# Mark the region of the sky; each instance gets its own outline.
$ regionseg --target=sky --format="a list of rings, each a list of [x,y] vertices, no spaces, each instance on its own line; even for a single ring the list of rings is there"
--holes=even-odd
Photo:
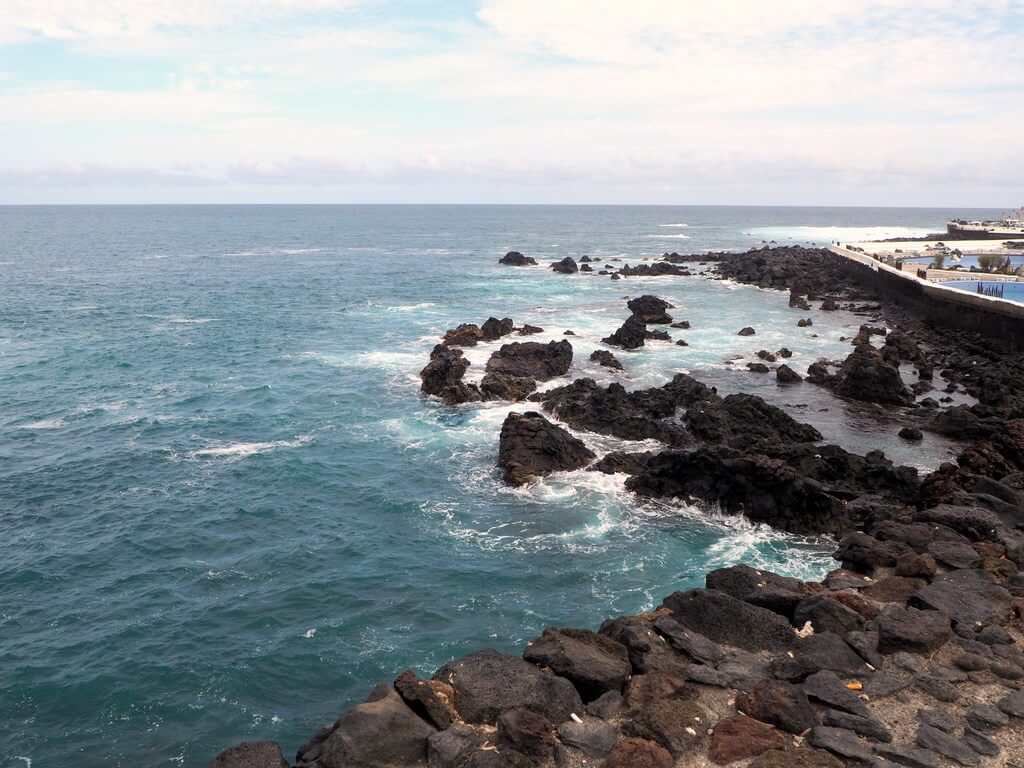
[[[39,203],[372,202],[861,205],[1016,207],[1024,202],[1024,0],[622,0],[455,0],[0,0],[0,204]]]

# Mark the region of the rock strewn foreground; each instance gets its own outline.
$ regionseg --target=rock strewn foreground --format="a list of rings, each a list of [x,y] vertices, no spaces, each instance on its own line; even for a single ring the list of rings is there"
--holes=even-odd
[[[843,539],[835,555],[842,565],[820,582],[805,582],[740,565],[708,573],[705,588],[673,593],[653,613],[609,619],[599,629],[549,628],[517,657],[487,649],[445,664],[430,680],[406,671],[392,683],[383,683],[299,749],[294,764],[311,768],[460,768],[604,766],[611,768],[730,765],[764,768],[848,766],[1011,766],[1024,752],[1024,660],[1021,614],[1024,609],[1024,551],[1018,535],[978,509],[951,507],[880,521]],[[276,743],[262,742],[228,749],[210,764],[219,768],[280,768],[288,765]]]
[[[900,408],[900,418],[966,443],[957,460],[922,479],[873,452],[863,457],[817,443],[821,435],[755,396],[722,396],[685,374],[662,387],[632,392],[585,379],[529,397],[571,428],[630,439],[656,438],[669,447],[660,453],[608,454],[589,469],[630,472],[629,487],[641,496],[696,497],[797,532],[833,532],[838,538],[837,567],[820,582],[805,582],[740,565],[707,573],[704,588],[673,593],[652,613],[606,620],[598,630],[550,627],[518,656],[485,650],[448,663],[426,680],[409,670],[373,691],[299,749],[293,765],[323,768],[577,768],[657,768],[722,765],[762,768],[989,766],[1024,768],[1024,507],[1024,361],[973,335],[924,329],[894,308],[876,306],[902,334],[863,326],[847,363],[808,370],[808,378],[843,397]],[[804,248],[720,255],[720,275],[791,292],[790,306],[804,310],[826,290],[859,299],[827,255]],[[502,436],[503,465],[511,482],[585,465],[595,458],[578,439],[536,412],[510,417]],[[423,371],[424,391],[455,402],[484,396],[460,380],[468,364],[452,346],[477,337],[476,327],[459,326]],[[977,406],[941,409],[911,400],[890,371],[902,362],[912,362],[926,383],[934,372],[979,399]],[[564,373],[562,349],[538,345],[498,354],[490,372],[508,377],[502,387]],[[253,742],[227,750],[211,763],[219,768],[287,768],[289,762],[273,742]],[[672,319],[645,296],[630,319],[646,334],[645,323]],[[495,335],[507,335],[512,322],[494,321]],[[838,306],[834,296],[824,296],[821,312]],[[872,337],[885,338],[880,350],[871,346]]]

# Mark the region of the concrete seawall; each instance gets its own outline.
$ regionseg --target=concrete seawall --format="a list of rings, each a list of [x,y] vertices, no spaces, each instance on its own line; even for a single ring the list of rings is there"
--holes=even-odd
[[[851,277],[892,300],[906,306],[916,314],[934,325],[971,330],[1004,341],[1016,351],[1024,351],[1024,304],[964,291],[923,280],[910,273],[882,263],[871,257],[842,247],[830,246],[829,250],[844,259]]]

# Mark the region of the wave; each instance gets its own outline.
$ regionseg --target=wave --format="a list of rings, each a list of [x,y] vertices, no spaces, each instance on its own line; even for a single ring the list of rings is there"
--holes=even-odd
[[[241,442],[218,447],[212,447],[190,451],[188,455],[192,458],[206,458],[235,457],[240,458],[281,448],[296,448],[307,444],[314,439],[310,436],[301,436],[292,440],[281,440],[265,442]]]
[[[690,226],[686,223],[666,223],[664,224],[659,224],[658,227],[677,228],[685,228]]]
[[[681,234],[650,234],[645,236],[649,238],[666,239],[691,239],[689,235]]]
[[[19,428],[30,430],[46,430],[59,428],[65,426],[65,422],[60,418],[53,418],[49,419],[44,419],[19,425]]]
[[[895,225],[874,225],[868,226],[778,226],[755,228],[746,233],[763,239],[779,239],[806,240],[818,242],[830,242],[834,240],[845,242],[849,241],[853,242],[894,238],[902,238],[921,237],[937,230]]]

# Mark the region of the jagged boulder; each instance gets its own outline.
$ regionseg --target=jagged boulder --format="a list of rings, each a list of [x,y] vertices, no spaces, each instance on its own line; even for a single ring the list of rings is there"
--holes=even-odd
[[[568,340],[550,341],[546,344],[538,342],[514,342],[503,345],[492,354],[486,365],[487,373],[503,374],[542,381],[567,373],[572,362],[573,348]]]
[[[494,724],[502,712],[515,708],[523,708],[545,716],[549,721],[559,723],[569,720],[572,714],[584,712],[583,703],[573,685],[566,679],[544,673],[541,669],[521,658],[490,649],[486,649],[446,664],[434,675],[434,679],[448,684],[456,691],[455,707],[466,722]]]
[[[500,264],[511,266],[533,266],[537,264],[536,260],[531,257],[524,256],[522,253],[515,251],[508,251],[506,255],[499,260]]]
[[[482,400],[480,392],[474,387],[463,382],[462,378],[470,364],[464,357],[461,350],[439,344],[432,351],[430,361],[420,372],[421,382],[421,391],[425,394],[439,397],[449,405]]]
[[[479,387],[482,394],[489,399],[516,401],[525,400],[530,394],[536,390],[536,382],[533,378],[514,376],[502,373],[488,372],[482,379]]]
[[[350,768],[355,765],[364,768],[396,768],[400,766],[427,766],[428,737],[437,732],[435,728],[416,714],[390,685],[383,684],[376,687],[365,702],[346,711],[331,727],[321,730],[313,739],[298,750],[298,763],[315,768]]]
[[[559,471],[575,470],[584,467],[594,459],[595,455],[584,443],[536,412],[510,413],[504,423],[500,434],[498,464],[504,471],[505,481],[512,485],[521,485],[536,477]]]
[[[579,268],[575,260],[571,257],[568,256],[555,263],[551,267],[553,271],[566,274],[571,274],[579,272]]]
[[[898,368],[886,362],[880,353],[868,345],[863,345],[856,348],[845,360],[838,371],[833,389],[836,395],[844,398],[885,405],[908,405],[913,402],[914,398],[901,379]]]
[[[245,742],[225,750],[219,754],[208,764],[208,768],[289,768],[289,764],[284,757],[279,743],[271,741],[259,741],[257,742]]]
[[[730,645],[750,651],[775,651],[789,649],[796,639],[792,627],[786,619],[775,613],[743,602],[723,592],[705,589],[695,589],[684,592],[676,592],[664,599],[663,606],[671,611],[676,621],[716,642]]]
[[[500,320],[494,317],[490,317],[481,327],[482,340],[487,341],[493,341],[503,336],[510,334],[514,329],[514,321],[510,318],[505,318]]]
[[[632,317],[645,324],[668,324],[672,322],[672,318],[664,311],[674,306],[670,303],[652,295],[644,295],[627,301],[627,306],[632,313]]]
[[[453,329],[446,331],[442,343],[447,346],[457,347],[458,346],[475,346],[483,339],[484,335],[482,329],[476,324],[463,323]]]
[[[621,347],[624,349],[634,349],[644,346],[647,330],[645,325],[634,317],[632,315],[624,322],[622,326],[611,335],[602,340],[604,343]]]
[[[610,352],[606,350],[595,350],[590,357],[591,361],[596,362],[600,365],[617,370],[623,370],[621,362]]]
[[[573,628],[557,629],[552,627],[544,630],[542,635],[529,643],[523,655],[526,660],[550,669],[574,684],[585,702],[591,701],[611,690],[622,690],[632,671],[627,650],[625,646],[609,637],[586,630]]]
[[[843,505],[817,482],[806,478],[781,460],[758,454],[750,455],[722,447],[681,451],[666,451],[651,458],[644,470],[627,481],[626,487],[639,495],[654,498],[695,498],[719,503],[723,509],[742,513],[754,522],[764,522],[791,532],[805,534],[819,534],[825,531],[836,533],[848,529],[850,522]]]

